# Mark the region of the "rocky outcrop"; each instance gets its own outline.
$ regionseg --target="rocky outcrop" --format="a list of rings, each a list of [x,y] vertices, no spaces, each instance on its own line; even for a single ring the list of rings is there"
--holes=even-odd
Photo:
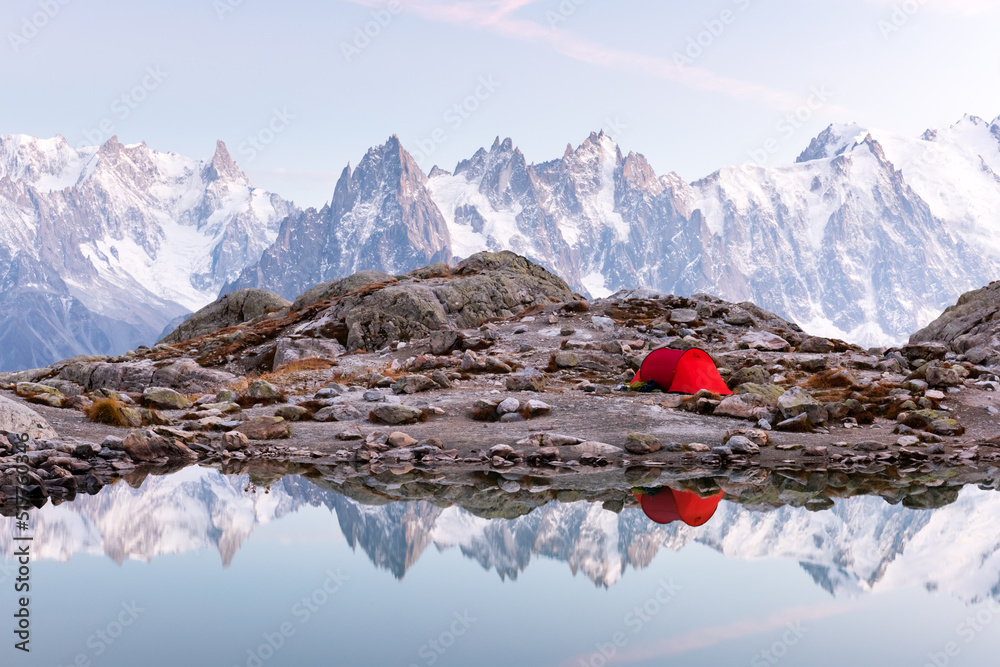
[[[528,307],[573,299],[573,293],[564,281],[523,257],[507,251],[499,253],[479,253],[462,262],[453,270],[443,265],[420,270],[373,290],[361,289],[339,299],[317,318],[297,328],[294,333],[309,337],[325,337],[339,335],[349,351],[377,349],[389,342],[425,337],[435,331],[475,327],[490,319],[514,317]]]
[[[974,364],[991,365],[1000,365],[1000,280],[979,289],[963,294],[954,305],[946,309],[943,314],[930,324],[910,337],[911,347],[926,343],[939,343],[945,345],[953,353],[964,356],[966,360]],[[926,344],[918,351],[926,358],[930,358]]]
[[[381,271],[371,270],[364,270],[341,279],[319,284],[309,289],[297,297],[292,306],[293,310],[299,311],[316,303],[342,297],[364,287],[372,284],[393,281],[394,277]]]
[[[0,432],[5,432],[17,435],[26,434],[33,439],[58,437],[56,432],[42,416],[24,405],[0,396]]]
[[[242,289],[225,295],[195,313],[159,342],[164,343],[175,343],[203,336],[225,328],[252,321],[270,314],[279,312],[291,306],[290,302],[270,291],[259,289]]]

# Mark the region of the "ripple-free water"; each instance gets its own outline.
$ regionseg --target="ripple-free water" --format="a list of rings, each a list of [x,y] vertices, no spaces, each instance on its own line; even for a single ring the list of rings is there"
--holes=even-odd
[[[954,503],[934,510],[912,510],[868,496],[836,501],[834,509],[816,512],[788,507],[759,513],[724,501],[705,526],[657,525],[636,508],[615,514],[594,503],[551,503],[517,519],[482,519],[462,509],[421,502],[367,505],[291,476],[265,490],[207,468],[190,468],[166,477],[148,477],[138,490],[120,483],[74,501],[33,511],[34,551],[30,598],[32,633],[30,655],[13,649],[16,565],[12,557],[13,519],[0,519],[3,561],[3,665],[185,666],[254,667],[321,665],[387,667],[649,665],[993,665],[1000,641],[1000,507],[1000,494],[968,486]]]

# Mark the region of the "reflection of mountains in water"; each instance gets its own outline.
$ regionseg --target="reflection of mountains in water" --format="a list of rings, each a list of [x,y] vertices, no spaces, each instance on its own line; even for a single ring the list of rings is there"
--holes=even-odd
[[[158,555],[216,547],[227,566],[256,525],[278,519],[305,506],[325,506],[335,513],[348,543],[363,550],[375,564],[401,579],[432,543],[439,551],[455,547],[487,569],[514,580],[536,555],[566,562],[574,574],[581,572],[597,585],[608,586],[619,580],[628,567],[648,567],[661,547],[676,551],[696,541],[733,559],[787,558],[796,560],[817,583],[836,596],[919,585],[945,592],[970,602],[1000,595],[1000,494],[968,486],[954,503],[935,510],[913,511],[872,496],[839,501],[831,511],[815,512],[790,507],[759,513],[725,501],[708,524],[694,529],[679,522],[664,526],[652,523],[636,508],[617,514],[603,509],[599,503],[550,503],[519,519],[482,519],[458,507],[441,508],[426,501],[369,506],[292,476],[272,485],[269,494],[244,492],[248,477],[227,477],[211,469],[190,468],[166,477],[149,477],[139,490],[121,483],[70,503],[42,508],[34,517],[35,549],[40,558],[64,560],[75,554],[105,554],[120,563],[127,559],[149,560]],[[0,521],[0,552],[11,557],[13,520]]]

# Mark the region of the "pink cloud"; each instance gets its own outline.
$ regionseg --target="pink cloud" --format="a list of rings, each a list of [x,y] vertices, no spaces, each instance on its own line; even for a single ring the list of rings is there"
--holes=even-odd
[[[561,28],[551,28],[529,20],[516,18],[513,14],[525,7],[536,4],[538,0],[475,0],[462,2],[435,0],[407,0],[402,3],[403,11],[419,16],[427,20],[475,29],[487,30],[507,39],[529,43],[548,48],[569,58],[596,66],[616,69],[676,83],[687,87],[760,103],[781,111],[792,111],[802,106],[805,96],[790,93],[759,84],[716,74],[701,67],[679,65],[672,60],[608,47]],[[355,4],[372,7],[381,7],[384,3],[380,0],[347,0]],[[844,109],[829,105],[827,110],[846,113]]]

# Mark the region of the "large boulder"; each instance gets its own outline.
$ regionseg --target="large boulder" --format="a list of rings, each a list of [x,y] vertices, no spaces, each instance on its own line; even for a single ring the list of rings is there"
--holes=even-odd
[[[973,351],[974,363],[985,364],[1000,364],[1000,281],[995,281],[980,289],[963,294],[954,306],[947,308],[944,313],[926,327],[912,335],[910,339],[910,345],[924,343],[939,343],[945,345],[957,354],[967,354]]]
[[[175,410],[184,410],[189,408],[193,405],[185,396],[171,389],[160,387],[153,387],[146,389],[143,393],[143,401],[149,406],[156,409]]]
[[[133,430],[125,438],[122,446],[124,450],[134,461],[143,462],[148,462],[164,458],[176,460],[192,460],[197,458],[196,454],[178,439],[159,435],[147,430]]]
[[[789,342],[777,335],[767,331],[754,331],[743,335],[739,340],[739,346],[743,349],[753,349],[765,351],[788,351],[791,347]]]
[[[234,375],[227,372],[214,369],[204,368],[192,359],[181,359],[171,364],[156,370],[151,376],[151,385],[170,388],[185,393],[195,394],[202,393],[212,393],[225,387],[236,379]]]
[[[394,277],[384,272],[373,270],[364,270],[356,273],[348,277],[316,285],[297,297],[292,306],[292,310],[299,311],[319,302],[340,298],[369,285],[394,281]]]
[[[293,362],[308,359],[333,359],[346,354],[346,349],[336,340],[312,338],[282,338],[277,341],[272,370],[276,370],[282,366]]]
[[[810,425],[820,425],[826,422],[828,418],[828,413],[825,407],[818,402],[808,391],[800,387],[792,387],[777,400],[777,407],[783,418],[787,420],[794,418],[801,414],[806,414]]]
[[[225,295],[195,313],[180,325],[172,332],[161,339],[161,343],[175,343],[200,337],[222,329],[253,321],[269,314],[289,308],[292,304],[275,293],[260,289],[242,289]]]
[[[351,351],[378,349],[391,341],[429,337],[433,332],[477,327],[491,318],[511,318],[531,306],[573,299],[573,293],[564,281],[537,265],[511,252],[477,253],[453,269],[441,268],[441,275],[429,277],[427,273],[418,271],[385,285],[352,292],[338,299],[319,317],[297,329],[297,333],[311,337],[337,338]]]
[[[243,423],[234,430],[244,434],[251,440],[263,440],[286,439],[291,437],[291,426],[284,418],[275,416],[269,417],[264,416],[254,418]]]
[[[26,434],[33,439],[54,439],[58,437],[57,433],[43,417],[33,410],[22,404],[0,396],[0,431],[16,434]]]
[[[743,419],[750,419],[757,420],[769,414],[768,403],[763,397],[749,393],[726,396],[714,410],[713,415]]]

